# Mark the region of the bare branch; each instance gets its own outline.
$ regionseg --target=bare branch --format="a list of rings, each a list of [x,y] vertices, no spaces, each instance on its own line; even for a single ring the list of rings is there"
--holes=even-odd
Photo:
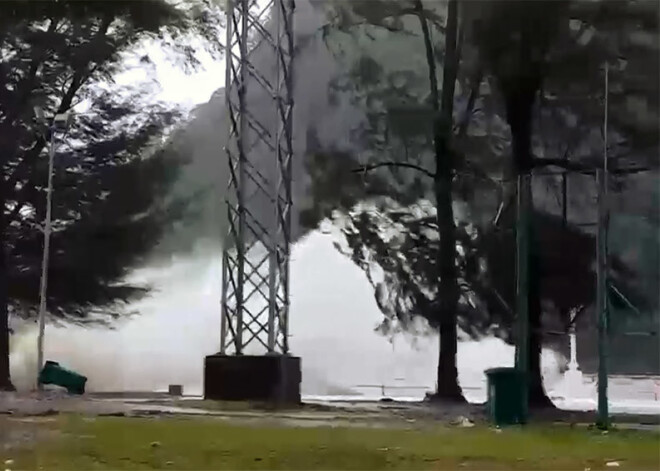
[[[602,168],[603,160],[602,158],[590,159],[584,163],[567,160],[563,158],[542,158],[536,157],[532,159],[532,164],[533,168],[540,168],[550,166],[558,167],[569,171],[583,173],[590,173],[595,172],[598,168]],[[643,167],[617,168],[613,166],[609,168],[609,173],[614,174],[623,174],[644,172],[650,170],[649,168]]]
[[[435,178],[435,173],[428,170],[418,165],[409,163],[401,162],[382,162],[370,165],[366,165],[362,167],[357,168],[351,171],[351,173],[365,173],[369,171],[383,167],[395,167],[412,169],[422,173],[431,178]]]

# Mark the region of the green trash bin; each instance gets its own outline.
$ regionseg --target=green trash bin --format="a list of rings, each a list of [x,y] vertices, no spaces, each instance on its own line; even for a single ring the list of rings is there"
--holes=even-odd
[[[44,385],[51,384],[66,388],[70,394],[77,394],[82,395],[85,391],[86,377],[75,372],[67,369],[59,365],[59,363],[52,361],[46,361],[44,366],[41,371],[39,377],[39,383]]]
[[[516,368],[510,368],[503,367],[490,369],[485,372],[487,376],[488,389],[487,398],[488,410],[491,421],[498,426],[523,424],[526,423],[525,385],[524,374]]]

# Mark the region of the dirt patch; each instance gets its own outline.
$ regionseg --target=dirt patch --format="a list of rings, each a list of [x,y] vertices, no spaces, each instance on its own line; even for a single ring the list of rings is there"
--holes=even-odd
[[[23,417],[10,417],[6,419],[9,424],[14,423],[33,423],[37,424],[52,423],[57,421],[56,417],[48,416],[27,416]]]
[[[159,397],[139,399],[123,398],[102,398],[93,396],[71,396],[61,392],[49,391],[31,394],[0,393],[0,415],[7,414],[14,416],[45,416],[67,413],[89,416],[150,416],[203,416],[216,417],[228,420],[255,423],[266,420],[270,423],[274,421],[295,426],[350,426],[424,428],[440,425],[453,425],[467,422],[484,424],[489,422],[486,406],[481,404],[430,402],[409,403],[405,402],[314,402],[292,407],[278,408],[272,405],[243,402],[220,402],[197,399],[167,398]],[[595,419],[594,412],[577,412],[549,409],[545,411],[534,411],[529,421],[537,423],[591,424]],[[614,423],[658,424],[659,416],[613,416]]]
[[[72,396],[65,393],[49,391],[24,394],[14,393],[0,393],[0,414],[6,414],[17,416],[53,415],[62,412],[95,415],[129,411],[130,407],[121,402],[114,402],[88,398],[83,396]]]

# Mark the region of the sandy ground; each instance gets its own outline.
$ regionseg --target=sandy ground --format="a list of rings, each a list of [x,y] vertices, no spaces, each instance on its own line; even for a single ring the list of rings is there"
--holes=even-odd
[[[99,395],[71,396],[61,391],[45,391],[31,394],[0,393],[0,416],[16,419],[43,418],[60,413],[71,413],[91,416],[108,415],[138,416],[169,415],[204,415],[234,421],[278,424],[292,426],[357,426],[422,428],[441,424],[463,426],[487,422],[486,408],[482,405],[469,404],[378,402],[318,402],[306,403],[300,407],[283,410],[268,410],[219,404],[196,399],[178,399],[163,395],[150,395],[127,397],[123,395]],[[554,409],[535,413],[531,420],[545,422],[560,422],[585,425],[595,422],[594,412],[579,412]],[[656,428],[660,422],[660,415],[635,416],[614,415],[614,420],[619,424]]]
[[[482,406],[464,405],[446,405],[442,407],[430,407],[421,403],[368,402],[355,403],[345,402],[321,403],[307,403],[297,408],[278,410],[251,409],[247,407],[227,407],[200,400],[184,400],[160,396],[146,397],[72,396],[58,392],[43,392],[26,394],[0,393],[0,414],[16,417],[45,416],[61,413],[71,413],[87,415],[119,415],[134,416],[157,415],[201,415],[238,420],[269,419],[305,426],[331,425],[341,425],[345,422],[361,422],[365,423],[386,422],[414,423],[423,420],[449,422],[461,420],[465,417],[472,421],[485,419]]]
[[[421,429],[428,427],[437,427],[440,422],[459,426],[471,426],[474,422],[484,420],[483,408],[466,405],[453,405],[440,408],[417,404],[385,403],[381,402],[359,403],[305,404],[296,408],[281,410],[267,410],[244,407],[233,407],[225,408],[221,405],[200,400],[184,400],[161,396],[132,398],[120,397],[69,396],[65,393],[55,391],[28,394],[0,393],[0,449],[8,449],[46,439],[48,434],[55,433],[42,425],[55,420],[54,415],[61,413],[81,414],[89,417],[110,415],[131,417],[158,416],[204,416],[237,423],[266,426],[315,427],[323,426],[342,427],[410,428]]]

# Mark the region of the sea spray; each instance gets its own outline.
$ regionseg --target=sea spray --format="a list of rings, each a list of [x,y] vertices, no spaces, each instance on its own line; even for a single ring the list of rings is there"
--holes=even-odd
[[[25,323],[24,325],[15,327],[14,332],[10,337],[10,372],[13,383],[17,390],[22,392],[31,390],[36,386],[37,374],[37,327],[32,323]]]
[[[133,273],[132,280],[152,284],[155,290],[149,297],[128,307],[141,313],[112,330],[74,326],[46,326],[45,357],[88,376],[88,391],[142,391],[165,390],[169,384],[181,384],[188,394],[202,394],[203,356],[218,352],[220,328],[221,257],[219,252],[210,251],[179,258]],[[383,318],[373,300],[373,290],[362,272],[333,248],[331,237],[316,233],[299,242],[292,253],[291,340],[292,353],[302,357],[303,377],[302,394],[320,395],[381,394],[378,388],[358,389],[359,385],[373,385],[420,387],[410,393],[420,398],[435,385],[438,339],[433,335],[412,339],[404,334],[394,339],[395,347],[374,329]],[[466,341],[459,344],[458,360],[459,380],[470,400],[485,400],[483,369],[513,363],[513,347],[497,339],[485,339],[481,342]],[[18,388],[31,387],[35,378],[36,338],[33,324],[18,329],[12,339],[12,374]],[[543,363],[552,369],[555,362],[551,352],[544,352]],[[398,389],[392,389],[386,393],[394,396]]]

